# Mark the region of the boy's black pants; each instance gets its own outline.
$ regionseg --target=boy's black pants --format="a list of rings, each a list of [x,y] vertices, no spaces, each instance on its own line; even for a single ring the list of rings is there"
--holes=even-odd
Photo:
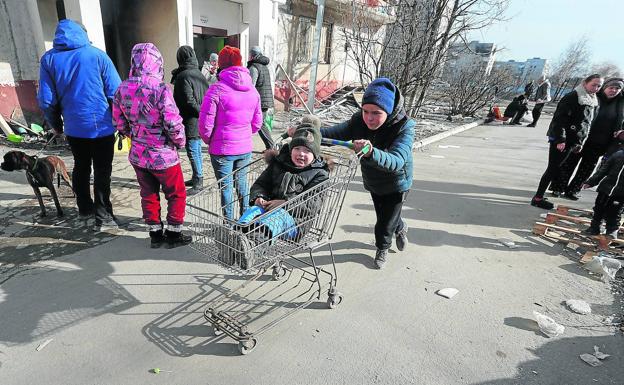
[[[599,192],[595,202],[593,219],[592,220],[592,226],[599,227],[603,219],[605,220],[607,233],[609,233],[619,229],[622,211],[624,204],[624,196],[610,196],[605,193]]]
[[[407,195],[407,192],[398,192],[385,195],[379,195],[371,193],[377,219],[375,226],[375,244],[378,249],[389,249],[392,244],[392,238],[394,234],[402,230],[405,225],[401,217],[401,212],[403,203]]]

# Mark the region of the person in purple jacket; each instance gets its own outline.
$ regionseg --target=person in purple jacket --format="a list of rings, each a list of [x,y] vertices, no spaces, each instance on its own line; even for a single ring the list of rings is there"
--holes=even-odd
[[[164,72],[163,59],[158,49],[151,43],[139,43],[133,47],[131,55],[131,67],[128,79],[122,82],[117,91],[113,100],[113,123],[119,132],[131,138],[131,147],[128,158],[135,170],[140,187],[141,203],[144,219],[149,228],[152,248],[159,248],[164,242],[168,248],[190,244],[192,236],[182,234],[186,203],[186,193],[182,171],[177,150],[185,146],[185,129],[171,91],[164,82]],[[161,219],[160,190],[161,186],[168,204],[167,211],[167,229],[163,234],[163,224]]]
[[[219,54],[218,62],[220,67],[219,80],[208,89],[202,103],[198,125],[200,137],[208,146],[211,162],[217,179],[221,179],[230,174],[235,170],[245,167],[250,163],[253,145],[252,136],[261,128],[263,120],[259,95],[252,83],[248,68],[242,67],[242,57],[239,49],[231,46],[225,46]],[[239,201],[240,216],[248,206],[249,187],[247,181],[246,168],[237,173],[238,178],[236,182],[237,198],[233,197],[233,181],[231,176],[223,180],[221,187],[221,202],[225,217],[234,220],[233,204]]]

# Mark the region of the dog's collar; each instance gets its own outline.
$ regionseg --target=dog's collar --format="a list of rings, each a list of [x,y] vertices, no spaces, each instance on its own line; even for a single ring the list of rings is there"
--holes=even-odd
[[[36,156],[34,156],[35,160],[34,164],[33,164],[32,168],[26,170],[27,173],[34,177],[34,173],[33,173],[36,168],[36,167],[38,163],[39,158]]]

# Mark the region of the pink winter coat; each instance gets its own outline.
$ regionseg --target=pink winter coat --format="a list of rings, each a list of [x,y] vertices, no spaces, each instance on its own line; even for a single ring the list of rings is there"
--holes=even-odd
[[[219,81],[210,86],[204,97],[200,112],[198,126],[200,136],[209,147],[209,153],[213,155],[239,155],[252,152],[252,136],[261,128],[263,121],[259,95],[256,89],[252,84],[248,69],[240,66],[232,66],[221,71],[219,75]]]
[[[154,170],[161,170],[166,169],[179,163],[177,149],[185,146],[185,130],[171,91],[163,81],[164,77],[163,59],[157,48],[152,43],[141,43],[135,45],[131,54],[131,67],[128,79],[122,82],[114,96],[112,114],[114,127],[125,136],[131,136],[131,148],[128,158],[131,164],[143,168]]]

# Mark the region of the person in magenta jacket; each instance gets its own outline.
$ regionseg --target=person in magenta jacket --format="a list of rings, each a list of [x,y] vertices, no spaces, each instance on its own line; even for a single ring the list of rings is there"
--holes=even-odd
[[[238,48],[225,46],[219,54],[219,80],[211,86],[206,93],[201,107],[198,126],[200,137],[208,146],[211,162],[217,179],[221,179],[227,176],[222,182],[221,189],[221,201],[225,216],[230,219],[234,219],[233,205],[238,201],[239,205],[239,216],[248,206],[249,187],[247,181],[246,168],[239,172],[236,185],[237,197],[233,197],[233,181],[231,175],[232,171],[247,166],[251,159],[251,154],[253,146],[252,137],[261,127],[263,121],[259,94],[253,85],[248,69],[242,66],[242,57]]]
[[[149,228],[152,248],[159,248],[164,242],[170,248],[185,245],[191,242],[191,236],[182,234],[186,202],[186,192],[177,149],[184,148],[186,140],[184,126],[171,91],[164,82],[164,64],[160,51],[151,43],[139,43],[133,47],[131,55],[131,67],[128,79],[122,82],[114,96],[112,112],[114,126],[123,135],[131,137],[131,147],[128,158],[135,170],[140,188],[141,202],[144,219]],[[167,228],[163,235],[163,224],[161,218],[160,191],[161,187],[168,203],[167,212]]]

